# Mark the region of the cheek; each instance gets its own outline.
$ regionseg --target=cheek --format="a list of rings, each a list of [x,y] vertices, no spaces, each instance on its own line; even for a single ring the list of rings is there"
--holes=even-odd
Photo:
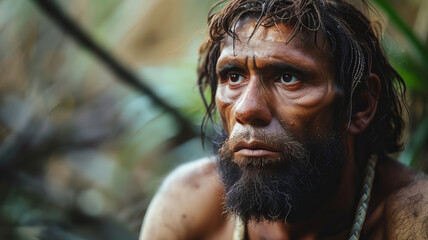
[[[290,129],[296,131],[296,135],[302,137],[322,133],[327,133],[331,128],[333,117],[335,94],[334,90],[327,87],[323,88],[308,89],[303,91],[297,92],[292,95],[288,95],[287,99],[280,98],[281,103],[276,102],[280,107],[280,112],[277,114],[280,121]]]
[[[303,99],[298,105],[301,110],[301,117],[305,125],[305,129],[306,129],[315,133],[325,133],[332,129],[335,94],[331,91],[325,92],[315,92]]]
[[[228,96],[230,95],[225,92],[228,91],[227,87],[223,86],[224,85],[219,85],[216,93],[216,97],[215,98],[217,107],[221,118],[222,124],[226,132],[229,134],[233,127],[234,123],[233,113],[232,111],[234,100]]]

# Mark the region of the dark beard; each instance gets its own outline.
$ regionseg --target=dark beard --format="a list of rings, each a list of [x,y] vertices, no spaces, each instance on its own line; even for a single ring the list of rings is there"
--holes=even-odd
[[[276,146],[282,145],[283,155],[287,159],[265,159],[259,158],[238,160],[233,158],[233,152],[230,147],[230,141],[224,142],[218,152],[218,169],[226,191],[225,207],[227,211],[236,215],[245,221],[257,220],[297,222],[306,220],[312,215],[335,194],[341,181],[345,159],[342,138],[337,134],[315,141],[310,141],[302,144],[288,136],[270,137],[265,141],[273,141]],[[266,167],[260,164],[255,164],[260,162],[275,163]],[[242,162],[248,163],[243,166]]]

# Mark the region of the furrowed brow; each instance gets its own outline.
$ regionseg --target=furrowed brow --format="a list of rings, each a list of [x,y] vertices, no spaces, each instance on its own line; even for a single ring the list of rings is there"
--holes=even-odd
[[[313,71],[311,69],[293,64],[289,63],[281,62],[271,62],[267,64],[266,64],[263,66],[259,66],[260,69],[264,68],[263,69],[266,71],[271,71],[276,72],[280,71],[287,72],[304,75],[308,76],[313,75]]]

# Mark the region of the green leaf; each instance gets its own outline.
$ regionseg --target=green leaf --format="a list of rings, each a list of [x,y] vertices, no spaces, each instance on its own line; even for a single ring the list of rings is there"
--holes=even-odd
[[[428,51],[422,42],[411,29],[398,14],[394,9],[387,1],[383,0],[372,0],[388,17],[389,19],[402,34],[405,39],[409,42],[419,56],[422,62],[422,65],[428,68]],[[423,81],[425,86],[428,85],[428,78],[421,78],[420,81]]]

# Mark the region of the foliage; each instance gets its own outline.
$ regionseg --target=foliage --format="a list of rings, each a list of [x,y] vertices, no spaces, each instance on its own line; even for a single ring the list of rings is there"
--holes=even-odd
[[[399,160],[408,165],[420,165],[424,164],[422,159],[426,159],[427,152],[423,153],[427,147],[428,137],[428,114],[426,102],[428,98],[428,50],[426,46],[409,26],[405,22],[387,0],[372,0],[388,18],[393,23],[393,27],[397,29],[409,44],[410,50],[397,56],[395,52],[389,52],[390,57],[395,67],[403,77],[410,92],[410,100],[414,101],[418,99],[423,102],[419,113],[414,109],[410,109],[411,115],[418,119],[414,122],[410,121],[415,129],[412,132],[405,150],[401,155]],[[428,28],[426,23],[424,28]],[[427,10],[422,8],[421,11]]]

